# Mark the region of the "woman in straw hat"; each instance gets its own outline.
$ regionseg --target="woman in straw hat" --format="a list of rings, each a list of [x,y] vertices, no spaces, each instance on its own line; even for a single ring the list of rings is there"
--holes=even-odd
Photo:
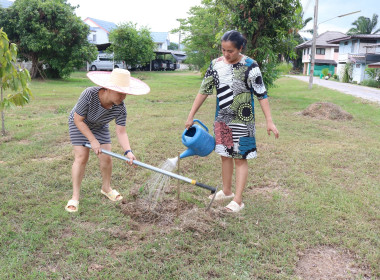
[[[72,110],[69,117],[69,129],[70,139],[73,146],[75,159],[72,168],[72,173],[73,193],[72,197],[68,202],[65,208],[67,212],[74,212],[78,211],[80,191],[81,184],[89,157],[89,149],[83,146],[84,143],[90,143],[93,150],[99,159],[102,178],[102,184],[101,193],[113,201],[118,201],[123,198],[117,191],[111,188],[112,160],[110,156],[101,153],[101,149],[111,151],[111,141],[109,129],[109,123],[114,119],[116,124],[116,133],[118,141],[125,152],[124,155],[131,160],[129,162],[132,166],[132,161],[136,159],[131,149],[130,143],[125,129],[127,112],[124,102],[127,94],[136,95],[147,94],[150,90],[149,86],[137,79],[130,77],[129,71],[124,69],[115,69],[111,72],[88,72],[87,77],[98,86],[86,88],[81,94],[77,103]]]

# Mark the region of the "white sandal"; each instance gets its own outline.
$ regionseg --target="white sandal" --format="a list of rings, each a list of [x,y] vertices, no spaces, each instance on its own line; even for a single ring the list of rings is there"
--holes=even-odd
[[[71,212],[76,212],[78,211],[79,201],[77,200],[69,200],[65,208],[66,211]],[[71,206],[75,207],[75,209],[68,208]]]
[[[233,201],[232,201],[225,207],[228,212],[237,212],[241,211],[244,207],[245,206],[243,202],[240,206],[237,202]]]
[[[215,199],[213,200],[217,201],[231,199],[236,195],[233,192],[232,194],[227,196],[227,195],[224,194],[223,190],[221,190],[219,191],[215,194],[213,194],[209,196],[209,199],[212,199],[214,196],[215,195]]]

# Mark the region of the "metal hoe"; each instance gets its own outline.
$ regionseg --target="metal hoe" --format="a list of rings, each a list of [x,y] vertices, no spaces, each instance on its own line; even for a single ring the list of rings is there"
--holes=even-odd
[[[216,192],[217,188],[212,187],[201,183],[194,180],[174,173],[155,167],[136,160],[133,160],[133,164],[140,166],[153,171],[156,172],[175,178],[200,187],[211,191],[211,194],[215,194],[209,205],[207,209],[207,211],[210,207],[214,199]],[[103,149],[101,149],[102,153],[106,154],[119,159],[126,161],[130,161],[131,160],[119,154],[114,153]],[[90,144],[86,143],[82,145],[90,149],[92,148]]]

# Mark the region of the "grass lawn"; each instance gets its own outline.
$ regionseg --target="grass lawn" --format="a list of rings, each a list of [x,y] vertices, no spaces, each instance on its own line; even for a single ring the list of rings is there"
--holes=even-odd
[[[280,78],[277,87],[269,91],[273,119],[280,132],[279,140],[267,136],[264,117],[256,101],[256,115],[258,159],[249,161],[250,171],[244,198],[246,208],[238,215],[220,215],[215,212],[225,204],[213,204],[211,213],[205,214],[209,191],[181,182],[181,201],[198,214],[196,222],[205,227],[184,227],[181,215],[168,225],[156,222],[140,223],[123,212],[123,204],[111,202],[100,194],[101,179],[96,156],[91,154],[82,186],[79,213],[71,214],[63,210],[72,193],[71,180],[72,150],[69,140],[67,121],[68,115],[83,90],[92,85],[83,72],[78,72],[66,80],[32,81],[34,100],[23,108],[13,108],[5,111],[7,136],[0,137],[0,279],[297,279],[298,262],[308,250],[329,248],[350,257],[351,276],[343,279],[380,279],[380,106],[375,104],[317,86],[310,91],[305,83],[289,78]],[[188,72],[156,73],[132,73],[150,85],[151,93],[144,96],[127,96],[127,130],[133,151],[140,161],[156,166],[185,149],[180,140],[186,118],[201,82],[199,74]],[[221,185],[220,157],[213,153],[205,158],[191,157],[181,160],[181,175],[212,186]],[[113,185],[129,200],[133,200],[130,191],[141,188],[152,174],[148,169],[127,167],[119,160],[114,160]],[[320,120],[296,114],[315,102],[332,102],[353,115],[354,119],[349,121]],[[211,129],[215,110],[215,95],[208,98],[196,116]],[[112,123],[113,151],[121,154]],[[175,191],[165,195],[170,199],[175,196]],[[177,182],[172,179],[171,184],[176,187]]]

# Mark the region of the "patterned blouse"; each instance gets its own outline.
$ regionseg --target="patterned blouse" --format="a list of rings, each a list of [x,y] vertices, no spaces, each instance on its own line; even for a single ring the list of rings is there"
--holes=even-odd
[[[267,98],[267,92],[262,77],[261,72],[256,62],[252,59],[243,55],[242,59],[236,64],[226,64],[222,56],[212,61],[206,73],[200,89],[199,93],[204,94],[211,95],[215,86],[217,95],[214,129],[216,144],[215,151],[222,156],[227,157],[241,159],[251,159],[257,156],[256,150],[255,129],[254,102],[253,96],[254,94],[259,100]]]

